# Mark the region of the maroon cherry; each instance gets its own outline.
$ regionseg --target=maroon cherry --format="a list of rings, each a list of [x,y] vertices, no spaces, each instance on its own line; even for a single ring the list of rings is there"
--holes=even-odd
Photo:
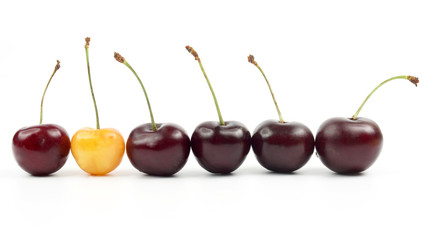
[[[250,133],[243,124],[235,121],[223,121],[217,100],[212,87],[203,67],[197,52],[189,46],[185,47],[195,58],[198,62],[201,69],[205,77],[211,91],[216,107],[219,119],[219,122],[210,121],[199,124],[194,131],[191,138],[191,144],[192,150],[199,164],[206,170],[212,173],[223,174],[228,174],[234,171],[242,164],[250,149]]]
[[[133,166],[140,171],[150,175],[161,176],[170,176],[176,173],[183,168],[187,161],[190,150],[190,140],[184,129],[175,124],[169,123],[163,123],[157,124],[155,123],[149,100],[148,95],[142,82],[137,74],[124,58],[119,54],[115,52],[114,56],[117,61],[124,64],[126,66],[132,71],[138,80],[144,92],[151,118],[151,123],[143,124],[133,129],[128,138],[126,148],[128,157]]]
[[[404,79],[408,80],[417,86],[418,78],[410,76],[397,76],[386,80],[377,86],[367,97],[352,118],[333,118],[326,121],[321,125],[317,133],[315,142],[317,153],[324,165],[334,172],[341,174],[354,174],[362,172],[369,168],[375,161],[379,155],[383,144],[383,137],[379,126],[372,120],[365,118],[358,118],[358,115],[366,102],[375,91],[384,84],[395,79]]]
[[[302,124],[297,122],[285,122],[280,111],[271,87],[262,69],[254,59],[254,55],[249,55],[248,61],[256,66],[260,71],[264,77],[269,88],[280,119],[279,121],[273,120],[267,120],[258,125],[253,134],[252,139],[252,148],[259,163],[265,168],[274,172],[289,173],[299,169],[307,163],[311,156],[314,150],[314,138],[312,133],[309,128]]]
[[[191,140],[192,150],[197,160],[202,167],[211,173],[228,174],[234,171],[242,164],[250,149],[250,133],[243,124],[235,121],[227,121],[222,125],[214,121],[208,121],[199,124],[193,132]]]
[[[23,128],[17,131],[13,137],[12,148],[14,156],[20,167],[27,172],[35,176],[43,176],[51,174],[61,169],[67,160],[70,148],[70,139],[65,129],[60,126],[53,124],[42,124],[43,116],[43,102],[45,94],[53,76],[60,67],[60,63],[57,59],[57,64],[49,80],[42,96],[40,118],[40,124],[33,126]]]

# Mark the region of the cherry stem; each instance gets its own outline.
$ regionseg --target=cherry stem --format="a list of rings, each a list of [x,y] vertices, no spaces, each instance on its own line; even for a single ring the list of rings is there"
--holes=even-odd
[[[262,74],[265,79],[270,91],[272,97],[278,113],[280,121],[280,123],[285,123],[284,119],[283,118],[279,108],[273,92],[270,84],[266,76],[261,68],[255,60],[253,55],[249,55],[248,58],[248,62],[249,62],[255,65],[259,70]]]
[[[138,80],[144,92],[147,103],[149,109],[152,127],[152,130],[156,131],[158,129],[154,120],[153,114],[152,112],[151,105],[149,100],[148,95],[144,86],[141,80],[137,74],[131,66],[125,59],[125,58],[120,55],[120,54],[116,52],[114,53],[114,57],[118,62],[122,63],[130,69],[134,74]]]
[[[87,64],[88,74],[90,86],[92,97],[95,109],[96,117],[96,121],[97,129],[100,129],[99,118],[97,106],[96,102],[92,85],[90,70],[89,61],[89,55],[88,51],[90,39],[88,36],[87,38],[85,38],[86,43],[85,48]]]
[[[386,83],[393,80],[398,79],[404,79],[408,80],[416,86],[419,82],[418,78],[411,76],[401,75],[403,76],[396,76],[388,79],[379,84],[366,98],[357,111],[354,115],[353,114],[352,120],[356,120],[360,112],[367,101],[376,90]]]
[[[213,97],[216,107],[219,119],[219,121],[221,125],[225,125],[225,123],[223,120],[220,110],[218,102],[215,95],[214,91],[210,82],[206,74],[200,59],[198,56],[197,52],[191,47],[190,46],[186,46],[186,48],[195,58],[195,60],[197,60],[202,71],[207,82]]]
[[[40,116],[40,120],[39,124],[42,124],[43,116],[43,104],[45,95],[49,85],[52,79],[56,72],[60,67],[60,62],[61,61],[57,60],[57,63],[53,72],[47,84],[42,97],[41,104]]]

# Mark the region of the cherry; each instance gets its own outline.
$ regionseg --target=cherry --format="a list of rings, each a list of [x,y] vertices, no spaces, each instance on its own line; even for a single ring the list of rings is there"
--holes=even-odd
[[[151,107],[147,93],[142,82],[137,74],[121,54],[115,53],[114,56],[117,61],[124,64],[126,66],[132,71],[138,80],[144,92],[151,118],[151,123],[143,124],[133,129],[128,138],[126,145],[126,149],[128,157],[133,166],[140,171],[150,175],[163,176],[170,176],[176,173],[182,169],[186,163],[190,152],[190,139],[183,128],[173,123],[163,123],[157,124],[155,123]]]
[[[70,139],[65,129],[58,125],[54,124],[42,124],[43,118],[43,103],[46,92],[51,80],[56,72],[60,67],[60,63],[57,59],[57,64],[48,82],[43,94],[41,103],[40,120],[39,125],[32,126],[23,128],[17,131],[14,136],[12,146],[14,156],[20,167],[27,172],[35,176],[43,176],[51,174],[63,167],[68,157],[70,149]]]
[[[289,173],[299,169],[307,163],[311,156],[314,150],[314,138],[312,133],[309,128],[302,124],[297,122],[285,122],[280,111],[271,87],[270,84],[261,68],[255,60],[253,55],[248,55],[248,61],[256,66],[260,71],[264,77],[269,88],[280,119],[279,121],[273,120],[267,120],[258,125],[255,130],[252,137],[252,148],[259,163],[265,168],[274,172]]]
[[[196,51],[191,46],[186,46],[186,48],[195,58],[198,62],[210,89],[215,103],[219,119],[219,122],[210,121],[199,124],[194,131],[191,138],[191,144],[192,150],[199,164],[206,170],[212,173],[223,174],[228,174],[234,171],[242,164],[250,149],[250,141],[251,137],[250,133],[242,123],[235,121],[223,121],[223,120],[215,94],[208,78],[205,72],[200,59]]]
[[[92,175],[105,175],[116,169],[121,162],[125,149],[124,139],[119,131],[113,128],[100,128],[100,124],[97,106],[92,84],[89,61],[89,44],[91,39],[88,36],[85,40],[85,50],[89,84],[94,105],[96,117],[96,129],[86,127],[79,130],[74,134],[71,140],[71,151],[79,167],[84,171]]]
[[[408,80],[417,86],[418,78],[411,76],[397,76],[386,80],[377,86],[367,97],[352,118],[332,118],[324,122],[318,130],[316,137],[315,144],[318,155],[325,166],[331,170],[339,174],[356,174],[364,171],[372,165],[380,154],[383,143],[383,137],[379,126],[372,120],[365,118],[358,118],[358,115],[366,102],[375,91],[384,84],[395,79],[404,79]]]

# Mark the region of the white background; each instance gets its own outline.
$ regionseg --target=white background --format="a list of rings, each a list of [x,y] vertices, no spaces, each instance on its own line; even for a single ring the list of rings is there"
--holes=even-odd
[[[250,239],[426,239],[427,196],[426,191],[426,99],[427,61],[426,6],[423,1],[323,1],[151,1],[71,1],[67,4],[56,1],[1,1],[0,6],[0,65],[2,122],[0,128],[0,239]],[[243,165],[232,176],[213,176],[202,169],[191,154],[184,169],[172,178],[149,177],[140,173],[130,165],[126,155],[117,170],[104,177],[89,176],[79,169],[71,155],[63,169],[50,177],[31,177],[19,168],[12,155],[11,142],[14,133],[20,128],[38,123],[40,98],[57,59],[62,63],[47,92],[44,108],[45,123],[56,123],[65,127],[71,137],[80,127],[95,127],[95,117],[88,82],[84,50],[85,36],[91,36],[90,56],[93,82],[102,127],[115,127],[126,138],[133,128],[150,120],[143,93],[131,72],[113,59],[113,51],[121,53],[140,75],[148,92],[157,122],[174,122],[184,127],[190,135],[199,122],[217,119],[212,97],[197,63],[184,47],[189,44],[198,51],[216,93],[225,120],[237,120],[243,122],[251,132],[262,120],[278,118],[264,79],[256,68],[247,62],[247,55],[252,53],[269,78],[285,119],[304,123],[315,133],[324,120],[334,116],[351,117],[368,93],[379,83],[389,77],[408,74],[418,76],[421,81],[418,88],[403,79],[390,82],[375,93],[359,115],[377,121],[384,135],[384,148],[377,162],[362,175],[349,177],[334,174],[324,167],[314,154],[308,164],[292,175],[270,174],[259,165],[251,151]]]

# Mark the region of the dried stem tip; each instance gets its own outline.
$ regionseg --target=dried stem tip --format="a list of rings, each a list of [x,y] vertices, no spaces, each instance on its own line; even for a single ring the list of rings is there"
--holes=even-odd
[[[258,66],[257,62],[254,60],[254,56],[253,55],[249,55],[248,58],[248,62],[249,62],[255,65],[256,66]]]
[[[88,48],[89,47],[90,37],[86,37],[85,40],[86,41],[85,48]]]
[[[187,45],[186,48],[188,52],[192,54],[195,58],[195,60],[200,60],[200,59],[196,51],[191,47]]]
[[[114,57],[118,62],[123,63],[125,62],[125,58],[120,55],[119,53],[115,52],[114,53]]]
[[[416,77],[412,76],[408,76],[408,80],[412,83],[415,84],[416,87],[419,82],[419,79]]]
[[[55,67],[55,71],[57,71],[60,67],[60,62],[61,61],[57,60],[57,63]]]

